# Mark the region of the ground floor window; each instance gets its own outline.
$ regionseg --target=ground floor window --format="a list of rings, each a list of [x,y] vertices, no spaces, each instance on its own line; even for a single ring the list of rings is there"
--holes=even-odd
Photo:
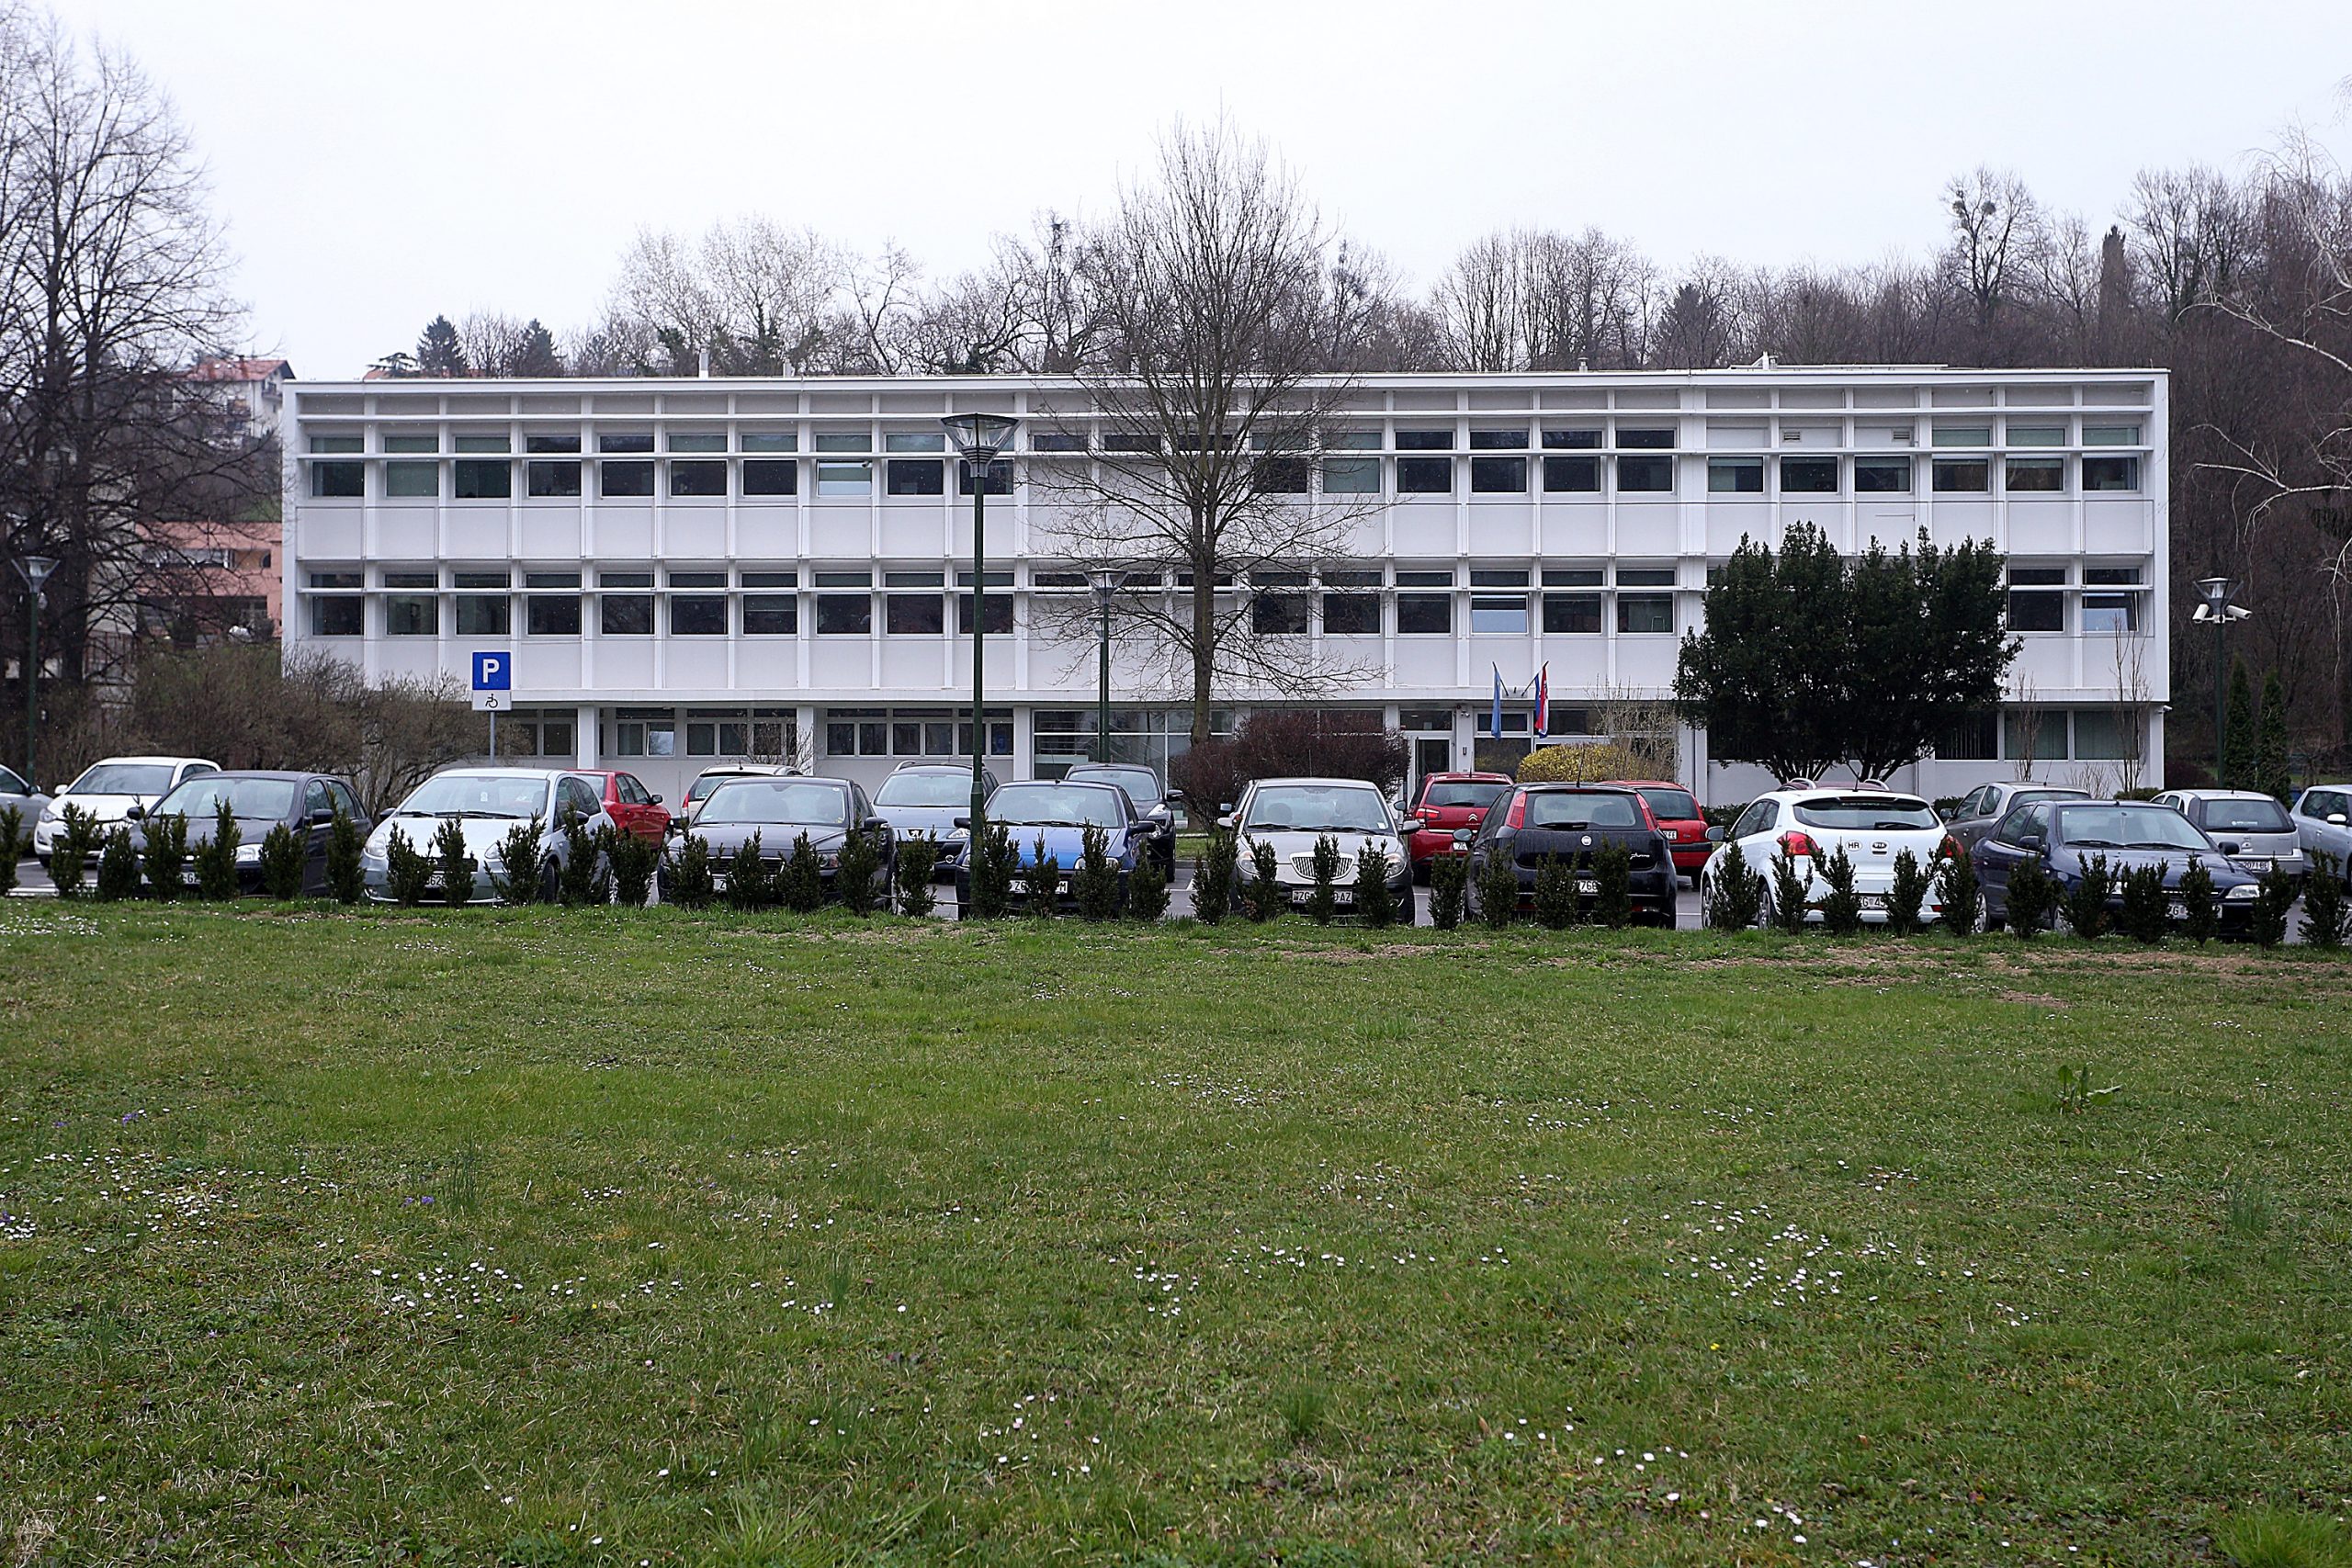
[[[825,710],[822,731],[827,755],[913,759],[948,759],[970,756],[973,742],[968,708],[933,707],[926,708],[836,708]],[[1013,725],[1010,709],[989,709],[988,714],[989,755],[1011,756],[1013,749]]]
[[[501,759],[555,758],[569,761],[575,757],[575,716],[566,710],[516,709],[498,716],[496,755]]]
[[[789,761],[797,755],[797,734],[795,717],[790,710],[769,707],[745,709],[690,709],[685,716],[686,756]]]
[[[1190,708],[1112,708],[1109,761],[1150,766],[1165,783],[1170,762],[1191,748],[1192,715]],[[1080,708],[1037,709],[1032,716],[1032,766],[1037,778],[1058,778],[1071,767],[1096,760],[1097,709],[1091,705]],[[1211,710],[1211,735],[1220,739],[1230,735],[1239,716],[1233,710]]]

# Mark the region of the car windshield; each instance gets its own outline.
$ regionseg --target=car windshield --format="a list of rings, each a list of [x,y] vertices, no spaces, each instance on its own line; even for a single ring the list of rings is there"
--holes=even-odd
[[[713,792],[695,818],[698,826],[735,823],[839,827],[847,820],[847,792],[841,785],[783,778],[733,779]]]
[[[1793,807],[1795,821],[1809,827],[1858,831],[1883,831],[1928,829],[1940,827],[1940,820],[1928,804],[1917,798],[1893,795],[1860,794],[1801,800]]]
[[[2282,807],[2271,799],[2229,799],[2210,800],[2205,804],[2203,825],[2208,832],[2284,833],[2294,830],[2292,824]]]
[[[2061,807],[2056,813],[2055,838],[2077,850],[2130,849],[2209,851],[2214,847],[2203,833],[2170,807],[2134,803]]]
[[[1072,782],[1106,783],[1121,788],[1138,809],[1148,808],[1159,803],[1163,796],[1157,777],[1149,769],[1095,766],[1072,770],[1065,776]]]
[[[1380,795],[1368,785],[1331,785],[1298,784],[1261,788],[1252,793],[1250,809],[1242,825],[1244,830],[1272,831],[1386,833],[1392,830]]]
[[[101,763],[88,768],[70,787],[68,793],[100,795],[158,795],[170,787],[173,769],[167,764]]]
[[[1024,783],[1003,785],[987,802],[987,817],[992,821],[1022,826],[1116,827],[1125,824],[1119,798],[1113,786],[1075,784]]]
[[[181,814],[194,820],[214,818],[224,799],[235,818],[253,819],[282,820],[291,815],[299,785],[296,780],[248,779],[207,775],[187,782],[170,793],[156,807],[156,815]]]
[[[878,807],[945,807],[967,804],[973,792],[968,773],[905,773],[893,774],[882,784],[874,799]]]
[[[1493,781],[1454,781],[1440,780],[1430,782],[1426,787],[1421,803],[1424,808],[1464,808],[1482,809],[1491,806],[1510,786],[1507,783]]]
[[[1632,829],[1641,826],[1639,811],[1631,795],[1563,792],[1530,792],[1523,824],[1532,829]]]
[[[544,808],[549,785],[544,777],[456,773],[443,774],[426,782],[404,800],[395,815],[479,816],[522,818],[537,817]]]
[[[728,773],[707,773],[693,780],[684,797],[687,803],[692,804],[705,800],[718,787],[746,776],[741,774]]]
[[[1661,819],[1680,820],[1695,820],[1702,816],[1693,795],[1686,790],[1665,788],[1643,788],[1638,791],[1656,817]]]

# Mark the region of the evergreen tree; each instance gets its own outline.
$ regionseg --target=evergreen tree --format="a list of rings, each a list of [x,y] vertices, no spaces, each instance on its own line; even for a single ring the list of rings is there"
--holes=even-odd
[[[2247,786],[2267,793],[2285,804],[2292,794],[2286,728],[2286,702],[2278,671],[2274,669],[2266,675],[2253,756],[2253,782]]]
[[[521,340],[515,346],[509,372],[514,375],[526,377],[561,377],[564,373],[564,365],[552,334],[535,316],[525,325]]]
[[[458,377],[466,374],[468,367],[458,331],[446,315],[436,315],[425,327],[418,341],[415,358],[418,374],[427,377]]]
[[[2233,660],[2230,672],[2226,713],[2222,777],[2216,782],[2224,788],[2254,788],[2258,718],[2247,670],[2242,660]]]

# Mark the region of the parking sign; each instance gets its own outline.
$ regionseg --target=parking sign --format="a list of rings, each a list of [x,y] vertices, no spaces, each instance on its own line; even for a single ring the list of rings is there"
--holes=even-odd
[[[471,689],[477,692],[491,691],[505,692],[511,689],[511,667],[510,655],[503,651],[476,651],[471,655],[472,670]]]

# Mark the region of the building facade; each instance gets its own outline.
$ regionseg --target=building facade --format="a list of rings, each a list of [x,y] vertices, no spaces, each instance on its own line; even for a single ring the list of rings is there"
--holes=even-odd
[[[987,503],[986,740],[1001,776],[1049,775],[1091,753],[1098,649],[1073,605],[1089,592],[1036,469],[1085,461],[1097,431],[1071,386],[1027,378],[883,378],[296,382],[284,385],[286,639],[388,675],[467,678],[476,651],[508,653],[514,682],[502,756],[629,769],[673,800],[699,769],[732,758],[784,760],[874,783],[901,761],[970,754],[971,479],[944,446],[942,416],[982,411],[1022,422]],[[2158,784],[2167,676],[2165,382],[2162,372],[1766,367],[1709,372],[1369,376],[1351,382],[1299,505],[1345,507],[1346,540],[1324,558],[1234,584],[1269,636],[1296,637],[1301,656],[1358,672],[1318,705],[1376,713],[1411,736],[1416,771],[1507,760],[1533,741],[1535,677],[1547,677],[1549,738],[1574,741],[1615,705],[1665,695],[1709,576],[1745,536],[1773,542],[1790,523],[1817,524],[1841,549],[1987,538],[2009,558],[2010,625],[2023,644],[2001,710],[1974,716],[1894,784],[1938,795],[2023,775],[2120,787]],[[1192,716],[1159,660],[1125,649],[1114,670],[1113,750],[1161,766],[1185,745]],[[1768,784],[1756,769],[1713,764],[1702,732],[1681,732],[1679,773],[1705,800],[1740,800]],[[1501,735],[1489,732],[1497,678],[1506,686]]]

